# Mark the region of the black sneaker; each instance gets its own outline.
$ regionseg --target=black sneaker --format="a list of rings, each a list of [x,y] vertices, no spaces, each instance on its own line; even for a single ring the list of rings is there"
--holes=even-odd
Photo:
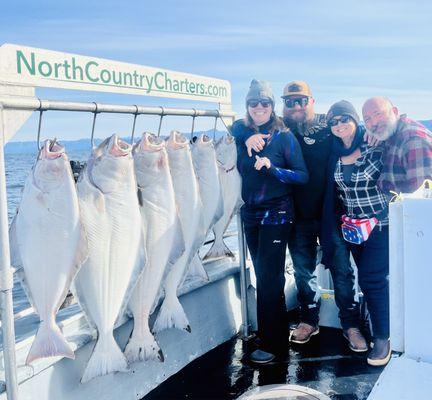
[[[374,345],[368,356],[367,361],[369,365],[376,366],[382,366],[386,365],[389,361],[391,356],[391,352],[390,343],[388,339],[374,339]]]
[[[268,363],[274,360],[275,359],[275,355],[271,353],[261,350],[258,349],[256,350],[250,354],[249,358],[251,362],[262,364]]]

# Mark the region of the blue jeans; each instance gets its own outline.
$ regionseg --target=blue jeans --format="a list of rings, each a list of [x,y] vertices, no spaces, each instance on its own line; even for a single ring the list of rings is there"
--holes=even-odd
[[[385,339],[389,339],[389,283],[388,279],[389,271],[389,230],[387,226],[380,228],[376,226],[369,237],[367,241],[359,245],[353,244],[348,244],[358,268],[359,280],[359,284],[365,298],[372,324],[373,336],[376,338]]]
[[[309,220],[296,220],[288,242],[289,249],[293,262],[295,279],[298,292],[298,299],[300,306],[300,321],[316,326],[319,322],[319,312],[320,302],[317,293],[317,280],[314,273],[317,263],[317,242],[320,232],[320,221],[315,219]],[[352,327],[359,327],[360,321],[359,303],[354,300],[355,293],[354,286],[355,279],[350,260],[348,247],[341,234],[339,224],[337,224],[333,233],[335,248],[334,261],[330,270],[334,284],[335,300],[339,310],[339,316],[343,330]]]

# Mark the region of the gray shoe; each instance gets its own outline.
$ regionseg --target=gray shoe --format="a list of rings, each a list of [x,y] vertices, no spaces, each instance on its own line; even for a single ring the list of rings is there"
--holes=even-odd
[[[355,352],[365,352],[369,349],[368,348],[366,341],[364,337],[359,329],[354,327],[352,327],[343,331],[343,336],[348,340],[350,349]]]
[[[261,350],[258,349],[256,350],[250,354],[249,358],[251,362],[262,364],[268,363],[274,360],[275,359],[275,355],[271,353]]]
[[[389,361],[391,357],[391,352],[390,343],[388,339],[378,339],[378,338],[374,340],[374,344],[373,348],[369,354],[367,360],[368,364],[374,366],[382,366],[386,365]]]

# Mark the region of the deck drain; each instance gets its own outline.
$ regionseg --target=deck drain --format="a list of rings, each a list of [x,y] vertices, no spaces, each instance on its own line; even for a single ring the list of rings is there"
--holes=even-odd
[[[245,393],[236,400],[330,400],[329,397],[315,390],[305,387],[297,385],[286,384],[284,385],[266,385],[255,388]]]

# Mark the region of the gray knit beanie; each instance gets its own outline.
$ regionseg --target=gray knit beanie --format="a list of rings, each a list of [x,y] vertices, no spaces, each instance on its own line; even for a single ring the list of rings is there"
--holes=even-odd
[[[246,97],[246,104],[250,100],[269,99],[272,103],[273,109],[275,104],[273,92],[270,85],[267,81],[263,81],[254,79],[251,82],[249,90]]]
[[[332,105],[329,110],[326,117],[327,122],[331,120],[333,118],[337,116],[347,115],[348,116],[352,118],[356,123],[358,125],[360,121],[359,117],[353,105],[349,102],[345,100],[342,100]]]

